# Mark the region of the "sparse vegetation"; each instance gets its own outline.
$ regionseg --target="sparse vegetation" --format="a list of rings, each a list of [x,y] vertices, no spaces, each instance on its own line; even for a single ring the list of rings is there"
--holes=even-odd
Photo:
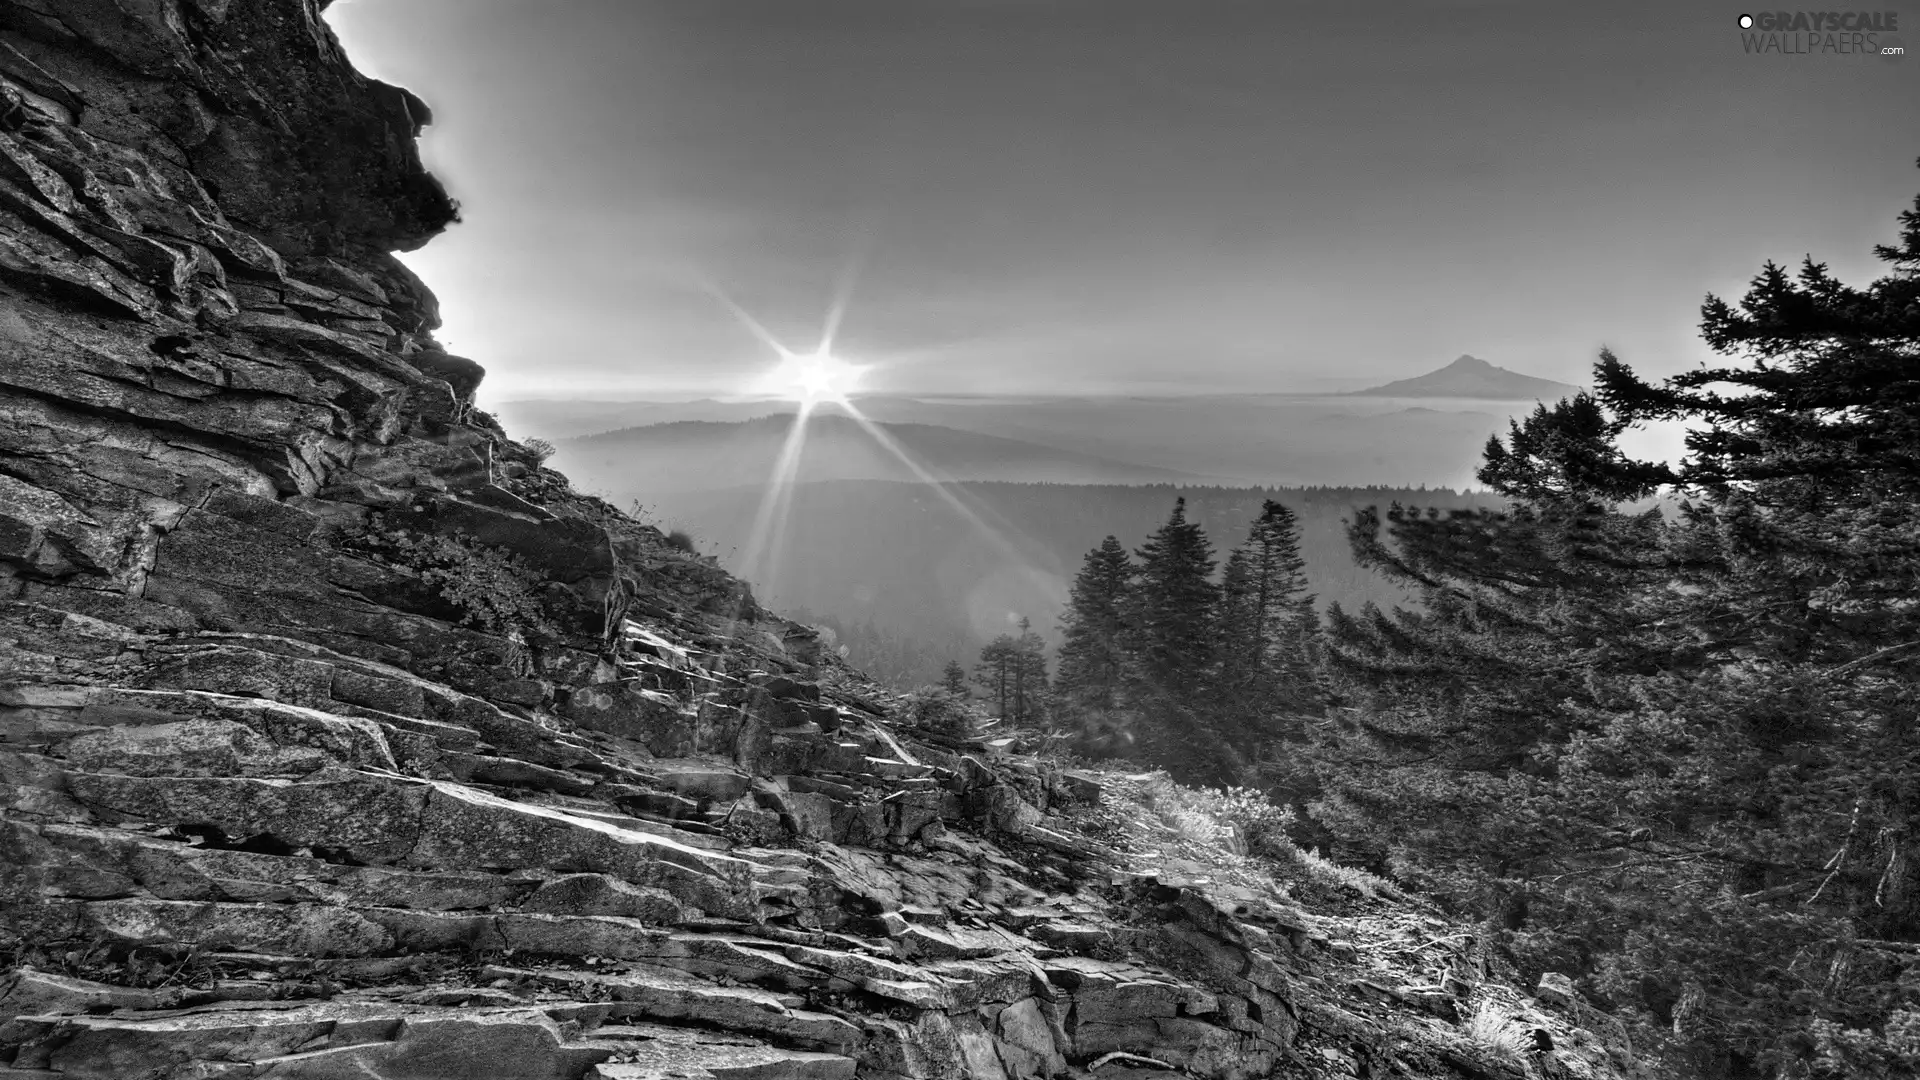
[[[139,945],[98,939],[72,943],[67,948],[30,946],[7,956],[8,968],[25,965],[75,978],[113,985],[147,989],[177,988],[183,990],[206,987],[213,982],[218,972],[206,953],[195,945],[167,942]]]
[[[1192,842],[1217,846],[1235,855],[1286,862],[1294,862],[1301,856],[1284,831],[1295,819],[1290,809],[1273,805],[1261,792],[1244,788],[1211,789],[1182,787],[1168,773],[1157,771],[1144,778],[1140,800],[1168,826]]]
[[[1492,998],[1483,998],[1463,1020],[1462,1032],[1476,1045],[1513,1064],[1524,1067],[1527,1051],[1533,1047],[1532,1032],[1512,1009]]]
[[[684,529],[674,528],[666,533],[666,543],[670,548],[690,554],[697,554],[697,548],[696,543],[692,535]]]
[[[1357,893],[1369,899],[1405,900],[1407,894],[1391,881],[1360,868],[1341,864],[1327,858],[1316,849],[1299,851],[1300,870],[1305,878],[1326,886],[1341,888]]]
[[[460,611],[462,624],[504,637],[519,648],[531,637],[553,636],[557,631],[547,615],[538,591],[546,576],[526,563],[519,555],[498,547],[482,544],[463,533],[420,533],[389,525],[382,515],[375,514],[364,531],[346,539],[347,545],[376,554],[388,561],[415,571],[424,583],[435,587],[441,597]]]
[[[1251,788],[1206,789],[1183,786],[1162,770],[1127,778],[1135,787],[1137,801],[1199,856],[1213,852],[1249,860],[1278,882],[1308,885],[1337,893],[1355,894],[1369,900],[1406,901],[1407,893],[1388,880],[1359,868],[1342,865],[1316,851],[1301,849],[1288,833],[1298,823],[1293,809],[1275,804],[1266,794]]]
[[[1222,792],[1219,801],[1219,813],[1234,829],[1234,843],[1238,854],[1291,862],[1301,855],[1289,837],[1288,830],[1295,824],[1296,816],[1291,808],[1276,805],[1262,792],[1252,788],[1232,787]]]
[[[536,437],[525,440],[520,444],[530,454],[535,464],[543,464],[557,452],[557,447],[551,442],[545,439]]]
[[[902,703],[904,715],[914,727],[956,739],[970,738],[974,732],[975,718],[962,697],[942,687],[929,686],[908,694]]]

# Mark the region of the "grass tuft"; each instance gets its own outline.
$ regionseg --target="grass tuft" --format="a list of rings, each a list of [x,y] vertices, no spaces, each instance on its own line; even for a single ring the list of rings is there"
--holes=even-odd
[[[1481,1000],[1463,1023],[1463,1032],[1472,1042],[1499,1057],[1513,1063],[1524,1065],[1527,1053],[1534,1046],[1531,1030],[1514,1011],[1494,1000]]]

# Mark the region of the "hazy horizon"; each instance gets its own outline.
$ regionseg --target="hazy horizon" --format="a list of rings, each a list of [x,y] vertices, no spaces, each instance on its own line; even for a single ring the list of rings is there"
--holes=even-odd
[[[411,87],[435,109],[425,157],[463,206],[464,222],[406,259],[441,296],[449,346],[488,367],[485,401],[541,396],[718,395],[743,388],[775,358],[726,305],[734,302],[792,349],[811,348],[836,297],[846,300],[837,352],[874,367],[867,388],[879,393],[1207,394],[1285,389],[1332,378],[1382,382],[1427,370],[1465,352],[1537,377],[1580,384],[1603,343],[1650,375],[1673,374],[1708,356],[1695,331],[1704,294],[1739,295],[1760,262],[1814,256],[1851,281],[1879,272],[1869,254],[1913,192],[1911,114],[1920,64],[1855,57],[1742,55],[1734,10],[1635,3],[1592,9],[1504,2],[1392,3],[1307,9],[1225,0],[1016,3],[1010,0],[578,1],[535,6],[506,0],[345,0],[326,11],[352,58],[369,74]]]

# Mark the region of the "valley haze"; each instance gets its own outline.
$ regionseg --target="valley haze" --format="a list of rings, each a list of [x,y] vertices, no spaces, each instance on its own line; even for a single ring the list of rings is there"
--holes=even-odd
[[[698,550],[753,581],[761,599],[838,633],[862,668],[906,688],[934,681],[946,660],[970,658],[984,643],[1026,617],[1049,642],[1079,556],[1113,532],[1130,546],[1142,542],[1179,494],[1222,549],[1239,542],[1264,498],[1278,498],[1301,516],[1311,581],[1321,604],[1402,603],[1408,597],[1353,564],[1344,524],[1361,505],[1400,500],[1441,507],[1497,507],[1500,499],[1474,491],[1473,464],[1489,436],[1505,433],[1512,420],[1582,389],[1465,357],[1405,379],[1329,393],[1147,395],[864,395],[807,405],[780,398],[510,401],[498,408],[510,428],[554,443],[553,463],[587,491],[687,535]],[[777,506],[778,549],[756,559],[756,531],[768,506]],[[803,409],[807,416],[797,455],[783,471],[781,460]],[[951,489],[944,498],[924,490],[928,479]]]

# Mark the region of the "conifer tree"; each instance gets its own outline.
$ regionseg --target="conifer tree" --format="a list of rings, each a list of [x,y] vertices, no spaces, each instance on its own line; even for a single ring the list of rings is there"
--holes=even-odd
[[[1012,678],[1012,704],[1010,719],[1017,723],[1032,723],[1044,718],[1048,691],[1044,640],[1031,627],[1030,620],[1023,616],[1018,621],[1019,635],[1013,639]]]
[[[1217,653],[1219,664],[1216,692],[1223,736],[1243,755],[1259,755],[1265,742],[1298,734],[1291,719],[1317,708],[1320,696],[1312,656],[1318,625],[1313,594],[1309,594],[1295,517],[1282,503],[1266,499],[1244,542],[1230,553],[1222,577]]]
[[[1125,609],[1126,695],[1137,752],[1166,768],[1183,783],[1219,785],[1240,783],[1246,762],[1220,734],[1217,716],[1213,714],[1210,686],[1216,674],[1215,653],[1220,592],[1212,577],[1215,565],[1210,542],[1199,525],[1186,520],[1184,498],[1178,498],[1167,522],[1139,549],[1140,569]]]
[[[1179,497],[1168,520],[1138,551],[1140,570],[1128,607],[1127,649],[1138,678],[1150,688],[1182,699],[1197,697],[1211,675],[1219,588],[1211,579],[1215,566],[1211,544],[1200,525],[1186,520],[1184,497]]]
[[[1254,661],[1250,670],[1254,692],[1278,707],[1301,710],[1312,708],[1314,696],[1311,651],[1313,634],[1317,627],[1314,595],[1309,592],[1297,521],[1287,506],[1270,499],[1263,502],[1262,512],[1241,549],[1245,554],[1252,611],[1250,653]]]
[[[1249,694],[1260,662],[1256,627],[1259,620],[1258,600],[1245,547],[1239,547],[1230,551],[1222,569],[1216,624],[1218,635],[1215,650],[1218,671],[1215,685],[1216,697],[1237,707]]]
[[[1011,635],[1001,634],[983,647],[974,674],[975,683],[982,687],[997,717],[1008,717],[1012,710],[1017,669],[1020,661],[1018,644]]]
[[[1595,368],[1599,393],[1541,408],[1488,446],[1480,478],[1513,501],[1507,514],[1362,513],[1352,527],[1356,556],[1421,591],[1420,611],[1333,613],[1331,656],[1346,681],[1345,719],[1321,728],[1329,793],[1314,812],[1352,841],[1394,848],[1403,873],[1483,908],[1515,960],[1579,974],[1600,998],[1657,1023],[1675,1061],[1697,1076],[1897,1076],[1920,1070],[1919,1021],[1906,973],[1920,946],[1920,724],[1920,604],[1920,379],[1920,199],[1895,245],[1876,249],[1894,271],[1862,289],[1843,284],[1809,260],[1794,277],[1769,262],[1737,308],[1711,296],[1703,307],[1702,335],[1717,352],[1746,360],[1649,383],[1608,352]],[[1631,460],[1616,441],[1629,424],[1658,418],[1689,423],[1689,457],[1675,466]],[[1690,499],[1675,519],[1621,510],[1664,483]]]
[[[957,660],[949,660],[943,671],[941,686],[950,693],[963,699],[970,696],[965,670]]]
[[[1135,572],[1129,553],[1111,534],[1098,547],[1089,551],[1071,588],[1069,604],[1061,620],[1062,644],[1060,650],[1056,686],[1061,705],[1076,717],[1105,716],[1119,706],[1124,679],[1126,612]]]

